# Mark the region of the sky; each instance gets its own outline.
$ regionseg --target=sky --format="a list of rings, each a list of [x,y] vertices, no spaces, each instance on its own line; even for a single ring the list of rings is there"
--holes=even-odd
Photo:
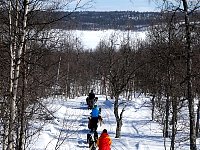
[[[128,11],[126,10],[133,11],[138,11],[142,12],[151,11],[158,11],[157,4],[158,1],[162,1],[160,0],[157,1],[157,2],[154,0],[94,0],[93,6],[89,9],[87,10],[104,11]]]
[[[103,123],[101,126],[99,123],[97,130],[99,137],[103,130],[103,129],[107,129],[108,133],[112,140],[111,150],[165,150],[164,145],[164,140],[162,136],[162,129],[161,125],[157,122],[151,120],[151,112],[150,101],[150,97],[146,97],[142,94],[135,93],[135,98],[134,98],[126,104],[128,104],[123,115],[123,124],[120,138],[115,138],[116,123],[113,111],[115,110],[113,106],[114,102],[109,96],[107,101],[105,95],[101,95],[95,94],[98,99],[97,105],[101,108],[101,115],[103,119]],[[43,104],[45,104],[49,110],[53,112],[54,118],[46,123],[40,131],[31,141],[32,142],[27,149],[34,150],[55,150],[56,144],[60,138],[60,143],[59,150],[89,150],[87,140],[87,135],[90,131],[88,128],[88,118],[90,115],[91,110],[88,109],[86,102],[86,96],[75,97],[74,99],[67,99],[61,96],[56,97],[50,97],[43,100]],[[189,150],[188,143],[179,143],[176,148],[176,150]],[[41,122],[33,120],[31,124],[33,128],[40,128]],[[169,146],[170,144],[169,139],[166,139],[166,150],[170,150]],[[118,111],[121,111],[121,104]],[[199,142],[197,140],[197,145]]]

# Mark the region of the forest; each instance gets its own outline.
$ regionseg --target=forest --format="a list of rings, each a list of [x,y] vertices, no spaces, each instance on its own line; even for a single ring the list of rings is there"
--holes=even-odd
[[[162,10],[155,22],[151,19],[152,22],[148,25],[148,34],[145,41],[134,41],[127,35],[117,48],[116,41],[117,36],[113,35],[107,40],[102,40],[95,50],[85,50],[78,39],[73,37],[70,33],[63,39],[59,39],[58,34],[63,30],[55,30],[55,26],[59,26],[63,19],[70,21],[75,13],[71,12],[55,18],[50,11],[56,11],[62,3],[55,5],[38,0],[34,1],[24,0],[12,0],[10,1],[0,1],[0,64],[0,112],[1,120],[0,125],[1,129],[0,140],[1,146],[3,150],[13,150],[15,149],[24,150],[32,135],[40,131],[30,132],[30,126],[29,121],[33,119],[41,119],[36,115],[45,115],[48,111],[45,106],[41,103],[41,99],[53,95],[63,95],[67,97],[72,98],[78,95],[84,95],[88,93],[92,86],[100,82],[101,88],[100,94],[110,95],[115,98],[114,108],[114,112],[117,122],[117,126],[116,137],[120,137],[120,130],[123,123],[123,111],[118,112],[119,100],[119,95],[124,94],[129,100],[132,92],[139,91],[152,97],[151,103],[152,107],[152,119],[160,123],[163,128],[163,137],[171,139],[171,149],[174,150],[177,140],[190,140],[190,150],[197,150],[196,144],[196,140],[199,136],[200,86],[200,34],[200,17],[199,13],[200,1],[195,3],[191,3],[186,0],[180,0],[180,5],[175,5],[172,3],[166,3],[164,11]],[[188,128],[188,139],[182,138],[179,132],[183,128]],[[118,25],[118,22],[107,23],[106,29]],[[112,13],[106,12],[105,15],[112,16]],[[180,121],[185,116],[185,122]],[[76,22],[81,22],[80,17]],[[128,21],[132,26],[136,25]],[[41,11],[45,12],[41,16]],[[168,128],[170,124],[173,128]],[[71,24],[73,28],[73,20]],[[89,26],[83,29],[90,28]]]
[[[125,11],[110,11],[106,12],[96,11],[77,11],[70,15],[70,18],[63,18],[63,19],[59,21],[58,26],[54,26],[54,28],[66,29],[71,28],[69,29],[88,30],[103,30],[107,29],[126,30],[130,29],[133,30],[146,30],[147,27],[152,24],[152,22],[156,23],[157,22],[158,24],[158,18],[160,18],[161,13],[157,12],[145,12]],[[53,12],[53,16],[63,16],[69,13],[70,12]]]

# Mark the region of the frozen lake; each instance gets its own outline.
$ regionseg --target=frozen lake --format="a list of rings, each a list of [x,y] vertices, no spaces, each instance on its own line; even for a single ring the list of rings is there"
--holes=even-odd
[[[112,30],[105,30],[91,31],[73,30],[74,34],[81,40],[84,46],[84,48],[88,49],[92,49],[96,48],[96,47],[101,40],[107,40],[112,39],[116,41],[115,45],[116,44],[119,44],[122,40],[127,38],[129,33],[129,37],[133,40],[134,38],[135,40],[138,39],[144,40],[146,36],[146,32],[144,31],[137,31],[139,32],[130,31],[128,34],[128,31]]]
[[[81,43],[82,46],[83,44],[84,49],[95,49],[101,40],[109,41],[113,40],[115,45],[119,45],[123,40],[128,38],[129,36],[131,41],[140,40],[144,40],[146,36],[146,31],[129,31],[129,34],[128,31],[115,30],[111,30],[111,29],[109,30],[54,30],[50,31],[50,36],[56,39],[53,41],[57,41],[59,39],[64,39],[67,41],[72,41],[77,42],[76,40],[78,39]]]

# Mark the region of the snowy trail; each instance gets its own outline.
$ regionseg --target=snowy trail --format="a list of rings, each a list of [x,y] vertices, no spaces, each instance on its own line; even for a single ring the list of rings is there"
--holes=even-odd
[[[112,145],[112,149],[117,150],[126,150],[127,148],[133,150],[150,150],[148,143],[147,144],[144,140],[143,142],[143,137],[140,136],[140,132],[137,126],[136,126],[137,124],[135,119],[138,119],[136,118],[128,118],[127,121],[125,116],[123,120],[122,133],[122,137],[119,139],[114,138],[115,136],[116,121],[112,119],[116,118],[114,117],[113,102],[109,101],[111,100],[106,101],[105,98],[99,98],[98,103],[99,105],[102,109],[102,117],[103,117],[105,121],[105,125],[110,132],[112,132],[110,135],[112,139],[113,143]],[[123,138],[123,132],[127,132],[132,138],[131,142],[125,139],[127,138]],[[138,116],[136,113],[140,113],[133,109],[133,110],[128,112],[132,114],[126,114],[126,116],[131,116],[135,113],[137,115],[134,116]]]
[[[84,110],[83,112],[81,118],[82,116],[80,123],[81,128],[78,133],[77,136],[78,147],[83,148],[89,149],[88,148],[88,146],[86,142],[86,132],[88,132],[86,128],[87,127],[87,123],[88,119],[87,120],[88,112],[89,111],[84,111],[87,110],[87,107],[86,107],[84,102],[82,102],[82,98],[80,103],[81,107],[79,108]]]
[[[128,140],[121,139],[117,139],[115,138],[116,122],[114,115],[114,113],[113,102],[112,102],[109,100],[107,100],[106,102],[105,97],[99,97],[98,100],[98,104],[100,108],[101,106],[102,110],[102,116],[104,120],[104,125],[101,129],[105,128],[104,127],[110,132],[109,135],[111,136],[112,140],[112,142],[111,149],[116,150],[127,150],[127,146],[129,150],[130,149],[128,144],[127,141]],[[127,130],[129,131],[133,129],[129,128]]]
[[[96,95],[98,99],[97,105],[102,109],[101,113],[103,120],[103,124],[100,126],[99,124],[97,130],[99,137],[103,129],[107,129],[108,133],[112,140],[111,150],[164,150],[163,145],[162,133],[160,132],[158,124],[150,121],[150,113],[149,108],[144,106],[143,102],[137,102],[137,100],[131,101],[128,105],[123,115],[123,124],[120,138],[115,138],[116,126],[116,120],[114,114],[113,100],[106,100],[105,96],[100,95]],[[59,139],[57,138],[59,133],[63,133],[61,139],[63,142],[60,148],[62,150],[90,150],[87,141],[87,135],[90,131],[88,128],[88,118],[90,115],[91,110],[88,110],[86,102],[86,97],[82,96],[74,99],[65,99],[54,101],[52,109],[57,111],[54,114],[56,118],[53,123],[49,123],[48,125],[44,127],[44,131],[40,139],[43,142],[39,144],[35,144],[35,150],[42,150],[46,147],[46,150],[51,150],[55,147],[56,143]],[[41,146],[43,148],[37,148]]]

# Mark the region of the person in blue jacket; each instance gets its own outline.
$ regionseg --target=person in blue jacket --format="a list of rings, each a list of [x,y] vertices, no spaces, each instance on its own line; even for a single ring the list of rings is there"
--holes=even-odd
[[[91,119],[93,128],[92,126],[91,131],[94,131],[92,130],[96,131],[97,129],[98,120],[100,113],[99,109],[97,105],[94,105],[94,106],[91,113]]]

